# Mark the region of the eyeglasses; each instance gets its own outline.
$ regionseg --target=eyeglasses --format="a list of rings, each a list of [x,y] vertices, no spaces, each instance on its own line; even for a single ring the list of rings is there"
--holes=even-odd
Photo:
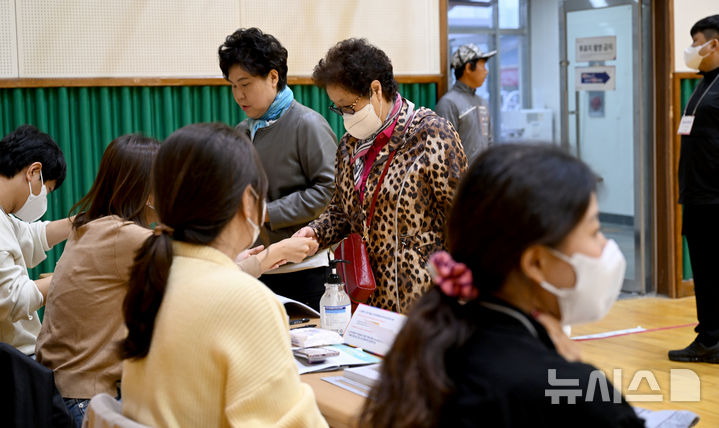
[[[354,114],[355,112],[354,108],[358,102],[362,97],[361,95],[356,98],[352,104],[345,106],[337,107],[339,106],[334,105],[334,103],[329,106],[329,109],[333,112],[339,115],[348,114]]]

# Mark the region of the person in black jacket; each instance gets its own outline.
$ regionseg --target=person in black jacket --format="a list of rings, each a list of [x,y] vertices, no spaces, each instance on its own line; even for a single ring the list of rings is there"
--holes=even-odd
[[[606,239],[599,230],[596,177],[583,162],[551,146],[499,145],[484,151],[468,170],[455,197],[448,225],[448,253],[436,253],[430,260],[437,286],[431,289],[415,305],[382,365],[381,378],[371,393],[361,416],[362,427],[552,427],[563,426],[604,427],[644,427],[644,422],[598,369],[580,362],[578,348],[563,332],[562,325],[594,321],[604,316],[618,296],[627,263],[614,241]]]
[[[719,15],[713,15],[699,21],[689,30],[694,43],[685,50],[684,58],[688,67],[699,70],[703,77],[686,105],[678,132],[681,136],[681,143],[678,175],[679,187],[679,203],[683,205],[683,218],[682,231],[687,241],[695,289],[698,324],[695,330],[698,334],[694,341],[684,349],[669,351],[669,359],[674,361],[719,363],[719,277],[716,271],[716,246],[719,241],[719,81],[719,36]]]
[[[73,428],[72,421],[61,396],[55,385],[53,372],[35,361],[7,343],[0,342],[0,412],[3,427],[32,428]]]

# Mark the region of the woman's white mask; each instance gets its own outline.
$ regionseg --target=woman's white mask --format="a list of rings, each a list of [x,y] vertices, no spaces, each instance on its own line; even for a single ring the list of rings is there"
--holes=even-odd
[[[366,106],[352,114],[345,113],[342,115],[345,128],[349,134],[359,140],[364,140],[372,136],[382,126],[383,121],[376,113],[370,101]],[[382,107],[382,103],[380,103],[380,107]]]
[[[597,321],[606,315],[618,297],[622,285],[626,267],[626,261],[620,249],[614,240],[609,240],[606,244],[600,257],[596,258],[579,253],[575,253],[570,257],[553,249],[556,256],[570,264],[575,272],[575,284],[573,288],[559,288],[545,281],[539,283],[542,287],[557,297],[561,314],[561,324],[570,325]]]
[[[252,236],[252,240],[249,246],[252,246],[257,240],[260,234],[260,225],[256,224],[250,217],[247,217],[246,220],[253,232]],[[262,198],[262,209],[261,219],[260,221],[263,225],[265,221],[265,216],[267,208],[266,205],[266,200]],[[259,196],[254,189],[251,187],[249,188],[257,200],[260,200]]]

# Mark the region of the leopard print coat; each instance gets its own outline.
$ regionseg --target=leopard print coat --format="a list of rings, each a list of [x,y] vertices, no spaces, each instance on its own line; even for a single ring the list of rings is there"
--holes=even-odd
[[[346,133],[340,141],[335,162],[335,193],[324,213],[309,225],[316,232],[321,249],[337,243],[350,233],[357,233],[364,236],[377,287],[367,304],[385,309],[403,313],[431,286],[430,276],[426,269],[428,256],[446,247],[445,222],[458,183],[467,166],[467,160],[458,135],[450,123],[425,107],[415,110],[413,118],[408,102],[404,98],[398,120],[390,140],[381,150],[369,173],[362,202],[353,184],[351,158],[358,140]],[[376,187],[390,153],[396,149],[396,153],[389,167],[377,197],[374,215],[368,231],[366,219]],[[406,122],[411,116],[411,122],[405,134]]]

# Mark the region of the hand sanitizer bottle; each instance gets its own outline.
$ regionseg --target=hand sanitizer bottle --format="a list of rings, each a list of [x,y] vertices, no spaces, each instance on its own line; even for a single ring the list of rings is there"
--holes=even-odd
[[[345,291],[345,287],[336,271],[336,264],[349,262],[342,260],[330,260],[331,272],[325,285],[325,292],[321,298],[320,303],[320,318],[321,328],[335,331],[341,335],[343,334],[351,318],[351,302],[349,297]]]

